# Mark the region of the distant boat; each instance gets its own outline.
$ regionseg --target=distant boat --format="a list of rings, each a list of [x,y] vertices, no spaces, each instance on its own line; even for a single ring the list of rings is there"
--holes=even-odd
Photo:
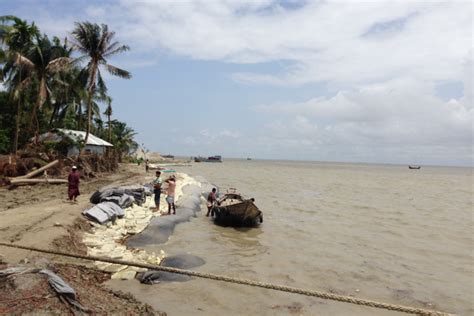
[[[220,155],[216,155],[214,156],[210,156],[206,158],[204,157],[195,157],[194,160],[196,162],[222,162],[222,157]]]
[[[174,155],[167,154],[169,155],[164,155],[161,157],[165,158],[174,159]]]
[[[249,156],[247,159],[248,160],[252,160]]]
[[[411,169],[421,169],[421,166],[415,166],[409,165],[408,168]]]

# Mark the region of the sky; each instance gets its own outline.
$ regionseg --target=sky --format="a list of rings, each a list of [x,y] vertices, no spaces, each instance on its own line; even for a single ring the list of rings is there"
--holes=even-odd
[[[471,1],[342,1],[208,0],[146,1],[118,0],[114,1],[0,0],[0,15],[12,14],[36,23],[45,34],[67,37],[78,20],[107,24],[119,41],[130,46],[130,52],[109,59],[110,64],[132,71],[130,81],[106,76],[115,117],[128,123],[137,133],[136,140],[150,151],[187,156],[220,154],[224,157],[379,163],[449,165],[473,166],[473,5]]]

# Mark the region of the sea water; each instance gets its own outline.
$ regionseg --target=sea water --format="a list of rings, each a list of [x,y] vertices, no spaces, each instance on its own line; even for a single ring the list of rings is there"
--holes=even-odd
[[[145,246],[147,250],[158,252],[161,248],[169,255],[189,254],[204,259],[205,263],[194,270],[283,285],[364,298],[384,302],[439,310],[466,315],[473,314],[473,169],[452,167],[423,167],[419,170],[410,170],[407,166],[249,160],[226,160],[222,163],[196,163],[189,167],[179,167],[177,171],[204,178],[218,187],[222,191],[233,186],[246,196],[255,198],[256,205],[264,212],[264,222],[259,228],[243,229],[216,226],[209,217],[205,217],[206,207],[188,222],[177,225],[174,233],[165,244]],[[116,281],[113,286],[126,289],[161,310],[173,315],[349,315],[391,315],[396,313],[293,294],[203,279],[193,279],[186,282],[165,282],[151,286]]]

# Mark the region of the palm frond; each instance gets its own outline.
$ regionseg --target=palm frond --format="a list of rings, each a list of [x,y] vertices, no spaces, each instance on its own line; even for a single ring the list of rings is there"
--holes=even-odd
[[[33,62],[29,59],[21,54],[17,52],[15,54],[15,64],[22,67],[23,68],[30,71],[34,70],[35,66]]]
[[[97,74],[97,82],[98,92],[102,95],[106,95],[107,91],[107,88],[105,82],[102,77],[100,72],[98,69]]]
[[[131,77],[131,73],[127,71],[111,65],[107,64],[104,65],[109,73],[113,75],[121,78],[130,79]]]
[[[112,50],[109,49],[103,56],[106,57],[108,57],[121,52],[129,51],[130,49],[130,47],[126,45],[122,45],[118,47],[117,47]]]
[[[66,57],[59,57],[49,62],[49,63],[46,67],[46,71],[54,73],[59,71],[66,70],[70,67],[73,60],[72,58]]]

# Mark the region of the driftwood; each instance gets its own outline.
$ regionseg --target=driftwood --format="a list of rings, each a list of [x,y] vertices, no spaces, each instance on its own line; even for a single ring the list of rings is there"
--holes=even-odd
[[[18,178],[14,178],[10,179],[9,183],[13,185],[26,184],[35,184],[39,183],[58,184],[64,184],[68,183],[68,181],[64,179],[25,179],[23,178],[21,179],[17,177]]]
[[[11,179],[12,183],[14,182],[12,181],[19,179],[17,180],[24,179],[28,179],[40,174],[44,171],[54,166],[59,163],[59,160],[56,160],[38,169],[31,172],[26,175],[18,177]]]

